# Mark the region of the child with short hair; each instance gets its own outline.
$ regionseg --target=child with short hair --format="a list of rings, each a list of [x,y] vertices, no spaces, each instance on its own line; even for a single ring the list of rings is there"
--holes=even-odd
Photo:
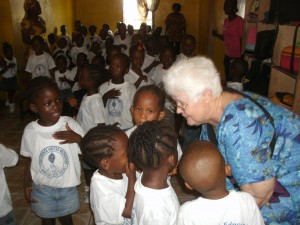
[[[67,67],[69,68],[71,64],[72,59],[70,55],[69,56],[70,50],[68,46],[67,40],[65,38],[61,37],[59,38],[58,39],[58,46],[54,51],[52,55],[53,58],[56,62],[56,57],[60,55],[64,55],[66,57],[67,61]]]
[[[224,224],[242,224],[257,225],[264,224],[263,218],[254,198],[249,194],[245,192],[229,191],[226,188],[226,176],[231,176],[230,167],[229,165],[225,164],[223,157],[215,145],[207,141],[195,141],[187,147],[179,164],[179,171],[185,182],[186,188],[195,190],[202,196],[195,200],[184,203],[179,210],[178,219],[178,225],[194,225],[209,224],[213,225]]]
[[[147,73],[143,72],[141,68],[143,64],[145,56],[145,52],[142,43],[137,44],[139,45],[134,45],[130,47],[130,52],[131,68],[127,74],[125,75],[124,79],[130,83],[134,84],[137,89],[142,86],[152,84],[153,82]]]
[[[192,35],[186,35],[181,42],[181,49],[180,47],[181,52],[177,57],[176,62],[178,62],[180,60],[189,58],[193,56],[194,51],[196,47],[196,40],[194,36]]]
[[[106,54],[107,52],[106,59],[106,64],[107,64],[106,68],[109,69],[109,67],[111,59],[115,54],[120,53],[121,53],[121,47],[117,45],[113,45],[109,46],[109,43],[111,39],[107,39],[106,44],[107,48],[106,46]]]
[[[101,49],[100,42],[96,41],[94,41],[91,46],[90,49],[87,54],[87,55],[88,58],[90,65],[93,59],[97,54],[101,54],[102,53]]]
[[[1,186],[0,199],[0,224],[7,225],[16,225],[16,220],[14,215],[12,211],[12,205],[10,193],[7,184],[5,176],[3,169],[6,167],[11,167],[16,165],[18,161],[18,154],[13,150],[4,146],[3,144],[0,144],[0,182]]]
[[[84,36],[81,34],[77,34],[75,37],[75,46],[72,47],[70,51],[70,55],[72,59],[72,63],[75,65],[77,65],[77,56],[79,53],[83,53],[87,54],[88,52],[84,45],[83,46],[84,40]]]
[[[1,90],[7,91],[7,95],[6,106],[9,106],[9,109],[10,113],[14,113],[15,107],[14,99],[14,95],[17,89],[17,76],[16,78],[17,72],[17,62],[15,57],[14,56],[13,48],[12,47],[9,43],[5,42],[2,47],[3,52],[5,56],[0,65],[0,75],[2,76],[1,85]]]
[[[114,39],[114,43],[115,45],[119,45],[121,47],[122,53],[124,53],[129,56],[129,51],[131,40],[131,36],[127,35],[126,30],[126,25],[123,23],[119,23],[118,26],[118,35],[115,35]]]
[[[32,47],[35,53],[30,55],[27,62],[25,70],[26,72],[30,73],[30,77],[33,78],[41,76],[46,76],[51,78],[54,79],[54,73],[55,63],[51,55],[44,51],[44,48],[45,42],[42,36],[37,35],[33,37],[32,42]]]
[[[101,42],[101,38],[97,35],[96,34],[97,27],[94,25],[90,25],[92,26],[89,26],[88,30],[90,35],[85,37],[84,44],[87,50],[91,50],[90,49],[94,42],[99,42],[99,43]]]
[[[58,39],[63,38],[67,41],[67,45],[69,49],[72,47],[72,41],[71,37],[67,32],[67,26],[65,25],[61,25],[60,29],[61,33],[61,34],[58,38]]]
[[[142,169],[142,174],[137,180],[134,188],[135,192],[135,197],[134,208],[136,212],[134,220],[139,224],[148,225],[152,224],[169,225],[175,225],[177,222],[177,214],[180,206],[176,194],[171,185],[168,179],[168,173],[176,167],[177,163],[176,135],[174,130],[161,121],[150,121],[142,124],[132,133],[129,139],[129,161],[135,163],[137,167]]]
[[[50,33],[50,35],[49,33],[47,37],[48,43],[47,47],[48,45],[49,54],[52,55],[54,51],[57,47],[56,36],[54,33]]]
[[[25,128],[22,139],[20,154],[27,157],[27,162],[25,167],[24,180],[25,197],[27,201],[32,203],[31,208],[36,215],[42,218],[42,225],[55,224],[55,218],[59,218],[62,225],[67,225],[72,224],[72,219],[71,214],[78,210],[80,205],[78,195],[77,187],[80,183],[80,164],[78,154],[82,154],[78,145],[82,139],[83,131],[77,122],[69,117],[61,116],[62,106],[59,89],[54,81],[47,77],[38,77],[31,80],[28,85],[28,91],[27,95],[30,109],[39,116],[39,119],[28,124]]]
[[[229,68],[229,72],[230,76],[232,79],[232,81],[228,81],[227,83],[227,87],[238,90],[238,91],[242,92],[243,90],[243,81],[245,78],[247,74],[248,70],[248,64],[246,60],[242,59],[238,58],[240,59],[233,59],[230,64]]]
[[[130,218],[131,218],[134,199],[134,186],[136,179],[135,172],[135,168],[133,164],[128,162],[127,150],[128,142],[128,138],[122,130],[115,126],[111,125],[107,126],[99,126],[91,129],[84,137],[81,143],[81,148],[85,160],[91,165],[98,169],[94,173],[91,182],[91,194],[90,192],[91,207],[94,214],[95,222],[97,225],[104,224],[116,224],[120,225],[125,224],[131,224]]]
[[[99,87],[99,92],[102,96],[106,112],[106,124],[118,124],[122,130],[127,130],[133,126],[132,119],[130,112],[130,105],[131,107],[133,97],[136,91],[136,89],[134,85],[124,80],[124,75],[128,72],[129,68],[130,61],[128,56],[123,53],[118,53],[111,58],[110,69],[112,79],[106,82]]]

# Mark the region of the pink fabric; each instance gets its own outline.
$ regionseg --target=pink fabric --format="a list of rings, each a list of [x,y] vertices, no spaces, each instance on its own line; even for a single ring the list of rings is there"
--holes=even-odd
[[[240,16],[238,16],[230,22],[227,17],[226,20],[225,18],[223,29],[223,33],[225,49],[225,54],[230,57],[233,58],[239,58],[241,55],[241,39],[243,35],[244,21]]]

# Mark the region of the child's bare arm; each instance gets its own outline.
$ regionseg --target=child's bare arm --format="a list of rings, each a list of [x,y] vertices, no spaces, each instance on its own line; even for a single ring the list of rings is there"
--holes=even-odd
[[[129,163],[126,168],[126,174],[128,178],[128,184],[127,193],[125,197],[126,199],[125,207],[123,211],[122,216],[127,218],[131,218],[131,215],[133,206],[134,198],[135,194],[134,187],[136,180],[136,174],[135,176],[136,171],[135,166],[133,163]]]
[[[69,126],[67,122],[66,124],[66,131],[59,131],[54,133],[53,136],[54,138],[60,140],[64,140],[59,144],[67,144],[76,143],[80,143],[82,138],[81,135],[80,135],[72,130]]]
[[[32,198],[31,196],[32,190],[32,179],[30,170],[31,164],[31,159],[29,156],[26,161],[24,175],[23,183],[24,191],[25,198],[27,202],[37,202],[37,200]]]

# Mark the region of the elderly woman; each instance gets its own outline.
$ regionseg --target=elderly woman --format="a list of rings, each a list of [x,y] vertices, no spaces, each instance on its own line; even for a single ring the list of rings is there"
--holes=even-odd
[[[211,124],[214,128],[219,149],[231,169],[232,178],[227,183],[228,189],[238,188],[253,195],[262,212],[266,223],[271,224],[300,224],[300,118],[292,112],[280,106],[261,96],[251,93],[244,93],[222,90],[219,74],[211,60],[204,57],[197,57],[181,61],[170,68],[164,79],[165,91],[176,101],[177,112],[185,117],[189,125]],[[201,135],[200,138],[207,139],[207,135]]]

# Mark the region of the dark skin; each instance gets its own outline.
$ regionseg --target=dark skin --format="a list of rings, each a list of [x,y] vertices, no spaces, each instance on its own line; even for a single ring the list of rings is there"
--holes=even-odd
[[[142,70],[141,69],[142,66],[144,61],[145,54],[143,50],[139,51],[140,50],[136,50],[134,51],[133,51],[130,57],[131,59],[132,66],[132,70],[139,76],[138,80],[134,83],[135,87],[138,88],[143,80],[146,82],[148,81],[148,77],[145,75],[144,75]]]

